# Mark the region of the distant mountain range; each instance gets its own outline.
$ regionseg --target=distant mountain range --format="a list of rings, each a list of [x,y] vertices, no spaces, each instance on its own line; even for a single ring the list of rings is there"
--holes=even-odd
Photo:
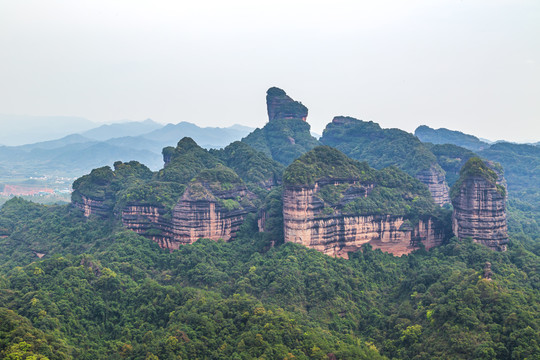
[[[235,125],[223,128],[213,127],[203,128],[191,123],[185,122],[163,125],[149,119],[141,122],[128,122],[105,125],[70,134],[54,140],[44,141],[15,146],[0,146],[0,167],[5,168],[2,178],[21,178],[46,174],[61,176],[79,176],[89,171],[93,168],[119,161],[137,160],[147,164],[150,168],[157,169],[163,165],[161,151],[165,146],[175,146],[178,140],[186,136],[191,137],[206,148],[221,148],[234,141],[242,139],[254,129],[240,125]],[[86,122],[81,122],[72,126],[82,126]],[[52,127],[58,126],[53,120]]]
[[[463,132],[451,130],[445,128],[435,129],[429,127],[425,125],[421,125],[415,131],[415,135],[423,142],[427,142],[435,144],[453,144],[473,151],[477,151],[490,147],[489,143],[481,140],[475,136],[463,133]]]
[[[0,124],[2,124],[2,130],[0,133],[0,144],[7,146],[14,146],[39,142],[46,140],[60,138],[75,133],[80,133],[96,127],[96,123],[84,118],[67,116],[37,116],[15,115],[0,114]]]
[[[112,138],[128,136],[137,136],[145,134],[163,127],[164,126],[150,119],[146,120],[141,122],[132,122],[122,123],[106,124],[81,133],[84,136],[96,140],[104,141]]]

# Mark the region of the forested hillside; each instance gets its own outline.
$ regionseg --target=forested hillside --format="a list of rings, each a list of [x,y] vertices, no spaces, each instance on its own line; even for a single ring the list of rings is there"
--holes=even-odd
[[[222,149],[206,150],[188,136],[162,150],[164,168],[154,172],[138,161],[115,161],[113,167],[100,166],[73,182],[72,204],[44,206],[13,197],[0,208],[0,359],[145,359],[318,359],[322,360],[377,359],[540,359],[540,229],[538,225],[536,148],[497,144],[476,154],[459,146],[424,144],[411,134],[397,129],[382,129],[375,123],[337,116],[327,128],[320,143],[310,135],[306,107],[275,87],[267,92],[269,124]],[[488,247],[495,236],[505,235],[500,247]],[[457,225],[467,225],[473,236],[463,236]],[[474,232],[490,235],[481,245]],[[454,184],[451,208],[447,183]]]
[[[253,217],[245,223],[238,239],[229,243],[201,240],[171,253],[142,237],[124,229],[116,221],[87,220],[76,210],[65,206],[47,207],[13,199],[0,210],[0,225],[10,236],[0,241],[0,301],[1,305],[0,353],[3,358],[15,359],[37,354],[53,359],[122,359],[216,358],[227,359],[374,359],[378,358],[417,359],[534,359],[540,356],[540,315],[539,237],[514,236],[507,252],[499,253],[474,243],[453,241],[428,253],[420,251],[404,257],[395,257],[367,247],[347,260],[331,257],[295,244],[270,247],[266,234],[257,234]],[[485,262],[491,262],[492,280],[484,278]],[[35,254],[46,254],[41,261]]]

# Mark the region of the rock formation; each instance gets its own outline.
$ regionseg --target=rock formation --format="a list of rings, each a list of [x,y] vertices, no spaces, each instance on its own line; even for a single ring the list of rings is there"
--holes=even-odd
[[[364,244],[368,243],[373,247],[398,256],[409,253],[418,248],[421,243],[427,249],[441,244],[445,235],[440,227],[436,227],[432,218],[428,217],[413,224],[403,216],[392,215],[346,214],[336,211],[329,214],[325,212],[325,204],[317,195],[323,184],[318,182],[313,186],[299,187],[289,186],[285,187],[283,198],[283,209],[285,242],[291,242],[298,243],[317,250],[331,256],[348,257],[348,252],[358,251]],[[356,182],[351,179],[347,181],[335,182],[329,186],[352,185]],[[366,194],[360,196],[370,196]]]
[[[438,165],[436,156],[420,140],[410,133],[397,129],[382,129],[378,124],[371,121],[363,121],[350,117],[336,116],[324,131],[320,141],[324,144],[334,147],[354,159],[361,161],[366,161],[372,166],[379,169],[389,166],[396,166],[425,184],[430,191],[435,202],[441,206],[450,202],[449,197],[449,189],[445,177],[445,171]]]
[[[310,134],[310,126],[306,121],[308,110],[304,105],[299,102],[292,100],[283,90],[276,88],[270,88],[267,92],[267,105],[269,121],[262,129],[257,129],[241,140],[244,143],[283,165],[288,165],[301,155],[319,145],[321,143]]]
[[[218,165],[214,168],[201,171],[197,177],[190,182],[178,201],[174,205],[171,211],[162,206],[151,205],[142,203],[130,203],[125,206],[122,212],[122,221],[125,227],[134,231],[156,242],[163,248],[173,250],[178,249],[180,245],[193,243],[200,238],[206,238],[214,240],[222,239],[227,241],[235,237],[247,214],[256,210],[252,202],[255,198],[254,194],[250,192],[240,178],[230,169],[222,165]]]
[[[145,204],[128,204],[121,212],[122,222],[125,227],[134,231],[137,233],[146,237],[157,243],[160,247],[172,250],[177,249],[179,245],[177,241],[174,241],[173,229],[170,217],[167,217],[167,211],[164,207]]]
[[[449,187],[446,182],[445,176],[445,172],[437,164],[432,164],[429,169],[425,169],[420,171],[416,174],[416,178],[427,186],[435,202],[436,203],[441,206],[450,203],[449,191]]]
[[[103,200],[95,200],[88,197],[84,195],[80,195],[80,199],[72,201],[72,204],[77,208],[83,211],[85,217],[87,217],[95,215],[99,216],[104,217],[108,216],[112,211],[112,207]]]
[[[286,169],[284,176],[283,210],[284,232],[285,242],[295,242],[333,256],[347,257],[348,252],[358,251],[362,245],[368,243],[373,247],[397,255],[407,254],[423,245],[427,249],[440,245],[446,236],[438,220],[426,213],[419,213],[436,207],[426,189],[417,181],[395,168],[379,171],[370,168],[364,163],[355,162],[336,150],[329,147],[318,147],[303,156]],[[410,213],[414,198],[425,205],[414,214]],[[402,182],[397,186],[395,179],[402,177]],[[393,197],[389,203],[387,197]]]
[[[210,192],[211,185],[207,184],[195,184],[186,190],[182,198],[174,208],[172,221],[173,227],[174,239],[183,244],[192,243],[200,238],[208,238],[214,240],[222,239],[227,241],[235,237],[247,214],[255,211],[255,208],[250,202],[255,196],[242,185],[230,190]],[[201,188],[208,191],[201,197]]]
[[[506,217],[506,189],[501,183],[501,177],[483,161],[477,157],[472,157],[462,168],[460,177],[452,189],[452,203],[454,208],[452,220],[453,233],[460,239],[471,237],[475,242],[483,244],[494,250],[505,252],[508,240]]]
[[[306,121],[308,110],[302,103],[295,101],[286,94],[283,90],[273,86],[272,88],[268,89],[266,98],[269,121],[284,119],[290,120],[294,119]]]

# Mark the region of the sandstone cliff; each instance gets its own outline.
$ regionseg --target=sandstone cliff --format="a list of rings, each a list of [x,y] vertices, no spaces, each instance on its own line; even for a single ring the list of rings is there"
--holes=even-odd
[[[283,210],[284,234],[285,242],[299,243],[333,256],[347,257],[348,252],[358,251],[362,245],[368,243],[373,247],[397,255],[407,254],[423,245],[427,249],[441,244],[446,235],[439,219],[430,214],[435,212],[436,206],[425,187],[418,181],[396,168],[389,168],[379,171],[369,168],[366,163],[360,163],[348,158],[337,150],[323,146],[310,151],[288,167],[284,173]]]
[[[207,183],[196,183],[189,186],[182,198],[174,208],[172,222],[174,235],[174,239],[184,244],[193,242],[200,238],[208,238],[214,240],[222,239],[227,241],[235,237],[247,214],[256,210],[251,202],[254,198],[253,194],[247,190],[244,185],[239,185],[229,190],[218,190],[212,189],[212,185]]]
[[[449,188],[445,178],[445,172],[437,165],[433,164],[429,169],[425,169],[420,171],[416,174],[416,178],[427,186],[435,202],[436,203],[441,206],[450,203]]]
[[[104,217],[109,216],[112,211],[112,207],[104,200],[95,200],[88,197],[84,195],[80,195],[77,199],[72,201],[72,204],[77,208],[83,211],[85,218],[93,215]]]
[[[132,161],[125,163],[119,161],[114,163],[114,171],[109,166],[93,169],[90,173],[79,178],[73,183],[72,204],[75,207],[81,209],[86,217],[94,215],[105,217],[112,216],[117,199],[116,199],[118,191],[129,187],[135,183],[149,180],[153,175],[152,171],[142,164]]]
[[[266,98],[269,121],[284,119],[290,120],[291,119],[306,121],[309,109],[299,102],[295,101],[291,98],[281,89],[273,87],[268,89]]]
[[[164,207],[145,204],[129,204],[121,211],[122,223],[125,227],[134,231],[139,234],[144,236],[157,243],[162,248],[166,248],[171,250],[178,249],[179,244],[174,238],[173,229],[170,216],[167,216],[168,212]]]
[[[506,217],[506,190],[501,177],[479,158],[473,157],[466,163],[462,169],[460,177],[452,189],[452,202],[454,209],[452,219],[452,225],[454,233],[458,238],[463,239],[469,237],[474,241],[485,245],[494,250],[505,252],[508,240]]]
[[[180,245],[193,243],[200,238],[208,238],[214,240],[222,239],[227,241],[235,237],[247,214],[256,211],[252,201],[255,200],[255,195],[248,190],[240,178],[230,169],[222,165],[218,165],[214,168],[201,171],[197,177],[188,184],[186,189],[171,210],[161,206],[142,203],[129,203],[122,210],[122,221],[124,226],[156,242],[163,248],[173,250],[178,249]]]
[[[332,256],[348,257],[348,252],[358,251],[364,244],[368,243],[373,247],[400,256],[419,248],[422,243],[427,250],[441,244],[444,238],[444,233],[440,227],[435,226],[435,221],[430,217],[420,220],[416,224],[412,224],[406,217],[397,215],[389,215],[349,214],[343,213],[336,208],[329,211],[322,200],[317,196],[322,186],[317,182],[314,186],[302,187],[295,187],[287,186],[284,191],[283,200],[283,210],[285,242],[295,242],[317,250]],[[336,182],[329,186],[352,185],[356,182],[352,179],[346,182],[342,181]],[[368,188],[373,185],[368,185],[363,193],[359,190],[358,195],[368,197]]]

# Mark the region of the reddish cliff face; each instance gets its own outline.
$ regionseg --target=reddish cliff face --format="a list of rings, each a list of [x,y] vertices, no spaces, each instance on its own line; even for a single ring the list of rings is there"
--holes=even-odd
[[[72,201],[72,204],[77,208],[78,208],[84,212],[84,216],[88,217],[92,215],[103,216],[108,216],[112,210],[110,206],[106,204],[106,201],[100,200],[94,200],[90,198],[80,194],[80,199],[76,201]]]
[[[247,214],[256,210],[251,203],[255,196],[242,185],[233,188],[228,190],[218,189],[217,184],[197,183],[190,184],[172,211],[172,216],[163,208],[146,205],[129,205],[122,212],[122,223],[128,228],[156,242],[163,248],[173,250],[178,249],[180,245],[193,243],[200,238],[206,238],[214,240],[222,239],[228,241],[235,237]]]
[[[200,238],[208,238],[214,240],[222,239],[227,241],[235,237],[238,230],[248,213],[256,210],[250,202],[255,196],[242,185],[230,190],[221,190],[212,189],[212,185],[201,183],[189,186],[182,198],[175,207],[173,211],[173,225],[175,238],[182,243],[192,243]]]
[[[170,215],[167,219],[167,212],[165,208],[149,205],[134,205],[133,204],[125,207],[122,212],[122,222],[125,227],[134,231],[137,233],[146,237],[157,243],[160,247],[172,250],[174,249],[178,249],[179,243],[174,240],[173,230],[170,218]]]
[[[508,241],[505,199],[504,190],[498,187],[493,183],[480,176],[473,176],[467,178],[459,184],[456,194],[452,200],[454,209],[452,221],[454,234],[461,239],[469,237],[474,241],[485,245],[496,251],[505,251]]]
[[[313,186],[287,186],[284,191],[283,200],[284,232],[286,242],[295,242],[317,250],[329,255],[347,258],[349,252],[358,251],[362,245],[368,243],[373,247],[398,256],[409,253],[418,248],[421,243],[428,249],[441,244],[444,237],[443,231],[435,226],[433,221],[429,218],[420,221],[414,225],[402,216],[383,215],[343,214],[338,211],[331,212],[324,208],[324,203],[317,195],[321,187],[317,183]],[[364,187],[364,191],[351,196],[368,196],[372,185]],[[346,182],[334,182],[334,186],[338,186]]]
[[[435,202],[436,203],[441,206],[450,203],[449,188],[446,181],[444,172],[439,168],[435,166],[431,166],[431,168],[417,173],[416,178],[427,186]]]

